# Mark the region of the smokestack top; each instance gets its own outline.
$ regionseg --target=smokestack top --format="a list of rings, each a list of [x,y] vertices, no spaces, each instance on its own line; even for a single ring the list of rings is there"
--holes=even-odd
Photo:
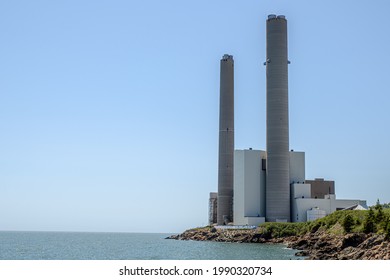
[[[274,14],[270,14],[269,16],[268,14],[268,20],[270,20],[281,19],[286,20],[286,17],[283,15],[278,15],[278,16]]]
[[[224,54],[222,58],[222,60],[226,61],[227,60],[233,60],[233,56],[228,54]]]

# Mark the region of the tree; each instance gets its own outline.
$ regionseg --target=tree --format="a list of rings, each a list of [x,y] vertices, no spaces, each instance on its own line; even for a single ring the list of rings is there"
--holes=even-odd
[[[384,222],[385,218],[384,212],[382,206],[379,204],[377,204],[375,208],[377,211],[375,216],[375,220],[377,224],[380,224]]]
[[[375,232],[375,214],[372,208],[370,208],[366,217],[363,224],[363,231],[366,233],[370,233]]]
[[[388,240],[390,240],[390,222],[389,217],[387,217],[385,225],[385,238]]]
[[[354,219],[353,218],[350,214],[347,214],[344,219],[342,223],[343,228],[346,233],[350,233],[351,232],[353,227],[355,223]]]
[[[382,204],[381,206],[380,202],[378,198],[376,204],[374,207],[375,210],[378,210],[382,208]]]
[[[379,205],[383,208],[390,208],[390,203],[380,203],[380,202],[378,198],[375,206],[373,206],[377,211],[377,208]]]

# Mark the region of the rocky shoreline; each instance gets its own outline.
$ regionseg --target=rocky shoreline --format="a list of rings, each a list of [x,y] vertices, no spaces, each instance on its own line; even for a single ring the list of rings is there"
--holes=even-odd
[[[257,229],[217,229],[214,227],[206,227],[187,230],[181,234],[168,237],[166,239],[203,241],[226,242],[251,243],[282,243],[290,248],[300,250],[295,254],[310,260],[390,260],[390,242],[385,239],[384,235],[359,233],[352,233],[341,235],[331,234],[321,230],[307,233],[301,236],[292,236],[280,238],[273,238],[267,234],[263,233]]]

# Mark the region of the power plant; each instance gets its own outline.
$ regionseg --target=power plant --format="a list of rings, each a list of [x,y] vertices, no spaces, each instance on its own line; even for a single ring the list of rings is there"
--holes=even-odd
[[[233,56],[225,54],[221,59],[220,78],[219,150],[218,159],[218,193],[210,192],[209,205],[209,224],[241,226],[256,226],[266,221],[273,222],[300,222],[312,220],[328,215],[335,211],[345,209],[367,209],[366,200],[344,200],[336,199],[334,182],[318,178],[311,180],[305,179],[305,153],[290,150],[289,145],[288,71],[287,24],[285,16],[271,14],[266,21],[266,60],[264,64],[266,68],[266,151],[249,149],[245,150],[234,150],[234,65]]]

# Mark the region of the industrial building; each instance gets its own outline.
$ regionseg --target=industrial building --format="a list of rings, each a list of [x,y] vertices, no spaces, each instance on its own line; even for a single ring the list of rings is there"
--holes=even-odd
[[[291,205],[291,215],[289,220],[293,222],[302,222],[325,216],[335,211],[357,206],[367,208],[366,201],[356,199],[352,200],[340,199],[336,199],[334,181],[326,181],[320,177],[310,181],[305,179],[305,152],[289,151],[289,183],[290,195],[288,204]],[[233,223],[236,225],[257,225],[269,220],[266,219],[266,187],[266,165],[265,163],[267,154],[265,151],[248,149],[249,150],[235,150],[234,157],[234,194]]]
[[[334,181],[329,181],[319,178],[312,180],[307,180],[305,176],[305,153],[289,150],[288,72],[287,31],[287,21],[284,15],[269,15],[266,24],[266,87],[266,151],[249,149],[245,150],[234,150],[234,62],[232,56],[225,54],[221,60],[220,93],[219,154],[218,167],[218,192],[210,193],[209,204],[209,224],[228,225],[258,225],[266,221],[275,222],[300,222],[313,220],[327,215],[338,210],[356,208],[367,209],[366,201],[360,200],[344,200],[336,199]]]

